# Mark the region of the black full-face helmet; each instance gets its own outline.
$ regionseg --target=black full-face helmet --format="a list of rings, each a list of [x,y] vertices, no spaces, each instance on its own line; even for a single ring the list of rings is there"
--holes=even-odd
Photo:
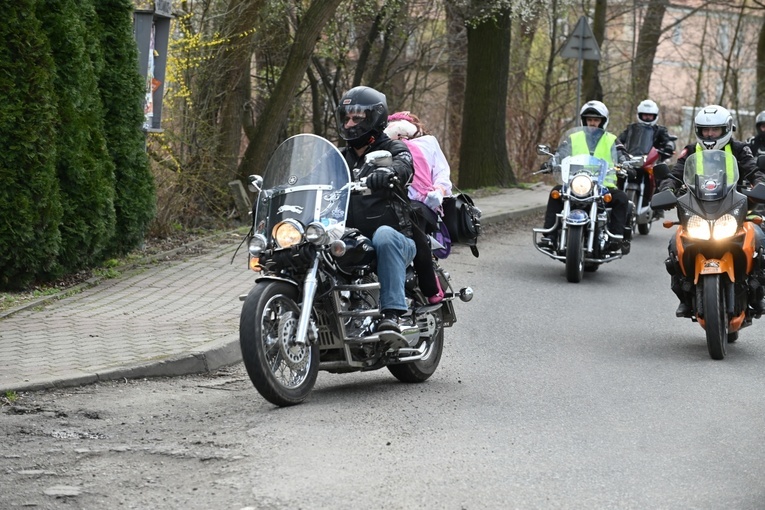
[[[338,130],[341,136],[351,147],[360,148],[370,144],[373,140],[381,135],[387,124],[388,112],[386,96],[373,88],[363,86],[359,86],[351,89],[342,97],[335,113]]]

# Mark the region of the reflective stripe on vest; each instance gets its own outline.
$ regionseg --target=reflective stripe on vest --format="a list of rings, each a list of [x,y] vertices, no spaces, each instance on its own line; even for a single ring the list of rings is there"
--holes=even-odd
[[[728,185],[735,184],[737,183],[731,183],[734,177],[733,163],[731,158],[726,158],[726,180]],[[698,158],[696,169],[696,175],[704,175],[703,166],[703,158]],[[732,150],[730,144],[727,144],[724,148],[724,150],[727,154],[732,156]],[[700,144],[696,144],[696,154],[703,152],[703,148]]]
[[[579,131],[570,135],[572,150],[571,155],[584,155],[588,154],[606,161],[609,169],[610,170],[614,165],[612,157],[612,149],[617,137],[609,132],[604,132],[597,144],[594,153],[591,152],[587,143],[585,131]],[[606,174],[603,184],[607,187],[616,187],[616,175],[610,171]]]

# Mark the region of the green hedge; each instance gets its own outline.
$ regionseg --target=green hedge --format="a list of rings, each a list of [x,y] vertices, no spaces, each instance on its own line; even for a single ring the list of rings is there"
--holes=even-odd
[[[117,212],[116,235],[111,247],[116,253],[124,253],[142,243],[148,225],[154,217],[156,208],[156,196],[153,178],[145,149],[145,136],[141,129],[144,117],[142,108],[145,92],[144,81],[138,72],[138,52],[133,37],[132,13],[133,7],[131,0],[96,0],[97,24],[94,28],[100,38],[100,45],[103,50],[104,64],[99,75],[99,89],[105,109],[105,134],[110,155],[115,165],[116,185],[115,207]]]
[[[53,89],[54,64],[47,38],[43,35],[39,21],[34,15],[35,0],[4,1],[3,20],[0,26],[0,88],[3,92],[0,112],[0,288],[19,289],[52,270],[59,252],[61,241],[59,230],[62,213],[56,175],[56,139],[57,121]]]
[[[0,106],[0,281],[0,290],[17,289],[98,263],[116,253],[125,253],[142,242],[145,229],[155,213],[155,193],[144,145],[142,125],[143,82],[138,73],[137,52],[132,32],[132,3],[128,0],[0,0],[4,16],[0,28],[0,89],[4,94]]]

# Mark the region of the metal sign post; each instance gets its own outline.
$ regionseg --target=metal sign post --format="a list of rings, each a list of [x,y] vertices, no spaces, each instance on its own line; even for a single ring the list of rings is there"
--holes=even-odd
[[[582,66],[583,60],[592,60],[599,61],[601,58],[600,50],[597,42],[585,16],[581,16],[574,29],[569,35],[561,50],[560,54],[562,58],[574,58],[578,59],[577,100],[574,118],[578,117],[581,101]]]

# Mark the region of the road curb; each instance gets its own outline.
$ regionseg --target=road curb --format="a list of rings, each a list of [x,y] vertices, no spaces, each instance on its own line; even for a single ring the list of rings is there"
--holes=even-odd
[[[80,372],[76,371],[68,375],[39,381],[26,385],[22,384],[4,385],[0,382],[0,395],[9,392],[36,391],[51,389],[81,386],[101,382],[120,380],[160,377],[169,377],[213,372],[221,368],[235,364],[242,361],[239,339],[234,337],[230,337],[226,339],[208,343],[183,354],[124,366],[96,368],[93,372]]]

